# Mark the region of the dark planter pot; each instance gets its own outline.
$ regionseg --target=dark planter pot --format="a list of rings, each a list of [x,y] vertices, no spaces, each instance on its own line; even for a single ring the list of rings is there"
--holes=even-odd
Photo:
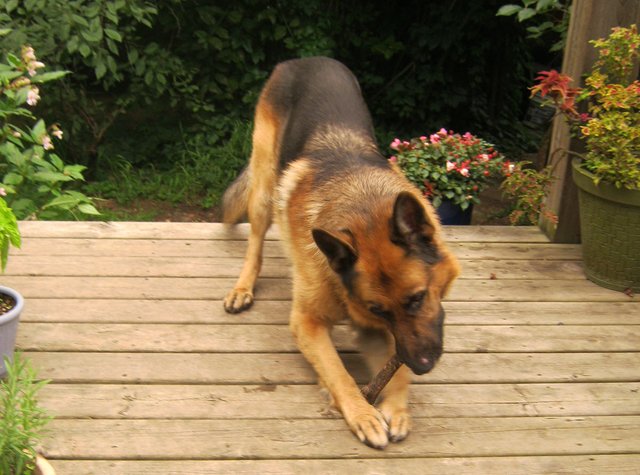
[[[7,356],[12,360],[15,347],[16,338],[18,327],[18,321],[24,305],[24,299],[19,293],[12,289],[6,287],[0,286],[0,294],[9,295],[14,299],[15,305],[11,310],[4,314],[0,315],[0,377],[4,376],[6,372],[4,361],[4,357]]]
[[[460,206],[455,204],[449,200],[443,200],[436,210],[440,218],[441,224],[446,225],[470,225],[473,209],[473,205],[471,205],[464,211]]]
[[[581,235],[585,273],[588,279],[603,287],[620,291],[630,290],[634,292],[640,292],[640,190],[619,189],[614,186],[600,182],[596,187],[592,174],[582,168],[578,159],[572,162],[573,170],[573,178],[578,188]]]

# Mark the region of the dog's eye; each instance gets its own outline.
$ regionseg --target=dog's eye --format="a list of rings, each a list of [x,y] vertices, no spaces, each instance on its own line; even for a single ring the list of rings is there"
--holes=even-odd
[[[414,313],[418,311],[422,306],[426,293],[425,291],[421,291],[409,297],[407,301],[404,306],[408,313]]]
[[[369,307],[369,311],[375,315],[379,317],[387,320],[391,320],[393,316],[392,312],[388,310],[384,309],[385,308],[378,304],[371,304]]]

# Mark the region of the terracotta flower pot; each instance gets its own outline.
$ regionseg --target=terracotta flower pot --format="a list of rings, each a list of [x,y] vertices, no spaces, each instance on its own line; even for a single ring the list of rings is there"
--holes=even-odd
[[[580,161],[576,159],[573,163],[573,177],[579,192],[579,203],[583,257],[586,275],[588,279],[606,288],[622,291],[640,292],[640,190],[620,189],[602,182],[595,186],[594,175],[580,167]]]

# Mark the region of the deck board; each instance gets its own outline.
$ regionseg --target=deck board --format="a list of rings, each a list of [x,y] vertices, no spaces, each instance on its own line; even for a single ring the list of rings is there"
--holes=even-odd
[[[49,384],[41,393],[42,403],[56,416],[43,448],[60,474],[73,474],[362,473],[480,474],[491,473],[636,474],[640,459],[640,298],[599,288],[583,278],[580,246],[551,244],[535,227],[447,227],[443,232],[464,269],[446,303],[445,355],[431,374],[414,378],[410,404],[415,420],[410,438],[379,452],[362,445],[353,437],[317,385],[314,373],[297,350],[286,323],[290,304],[290,271],[275,228],[268,233],[264,271],[251,312],[228,316],[219,302],[239,270],[248,232],[246,224],[231,229],[208,223],[113,223],[21,222],[24,246],[13,254],[2,282],[18,289],[28,298],[17,341]],[[339,325],[333,332],[344,362],[359,383],[370,378],[347,325]]]

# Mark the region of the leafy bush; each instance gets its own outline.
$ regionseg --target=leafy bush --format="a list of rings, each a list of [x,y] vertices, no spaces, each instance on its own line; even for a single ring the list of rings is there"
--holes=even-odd
[[[473,130],[505,149],[522,149],[535,144],[529,131],[517,125],[526,107],[526,84],[530,83],[529,49],[522,26],[494,14],[502,2],[425,2],[415,0],[403,3],[359,0],[348,3],[317,0],[206,2],[199,0],[168,0],[164,2],[109,0],[70,2],[63,0],[6,1],[0,20],[15,29],[2,46],[6,49],[30,41],[49,65],[74,72],[57,83],[43,116],[64,110],[65,143],[58,148],[74,161],[87,165],[92,179],[105,177],[120,167],[161,171],[172,170],[175,162],[193,154],[184,145],[193,141],[185,137],[206,135],[207,139],[197,143],[217,146],[229,139],[237,122],[250,120],[260,88],[277,62],[298,56],[327,55],[343,61],[356,73],[382,136],[414,136],[426,128],[434,130],[442,125],[457,130]],[[225,164],[214,158],[208,166],[220,169]]]
[[[89,199],[83,194],[77,191],[62,189],[67,182],[83,179],[82,172],[85,167],[80,165],[66,165],[58,155],[52,152],[54,148],[52,137],[62,139],[62,132],[56,124],[48,127],[42,119],[38,120],[28,107],[34,107],[40,99],[40,90],[38,85],[60,78],[67,73],[61,71],[44,73],[39,72],[45,65],[36,58],[33,48],[24,46],[20,58],[13,54],[8,54],[6,64],[0,64],[0,174],[2,181],[0,187],[9,205],[20,220],[30,217],[57,218],[79,213],[90,214],[99,214]]]
[[[37,381],[36,374],[28,362],[20,353],[16,353],[12,362],[6,357],[5,362],[7,374],[6,380],[0,382],[0,473],[10,475],[21,475],[31,474],[35,468],[36,446],[42,434],[42,430],[51,419],[37,402],[37,394],[48,381]]]

